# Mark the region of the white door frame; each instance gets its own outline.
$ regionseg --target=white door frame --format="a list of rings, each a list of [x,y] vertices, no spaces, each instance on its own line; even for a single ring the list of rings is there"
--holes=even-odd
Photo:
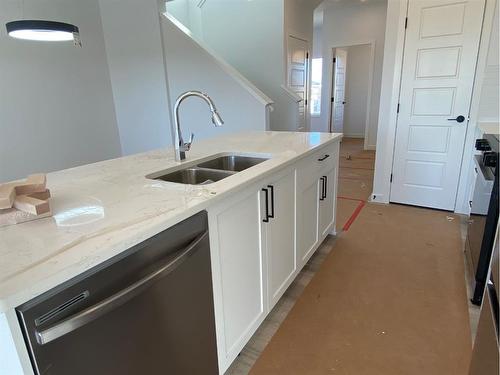
[[[332,124],[333,104],[331,101],[331,97],[333,96],[334,84],[334,63],[333,65],[334,52],[336,48],[347,48],[353,46],[366,45],[370,46],[369,74],[368,85],[365,125],[364,138],[364,149],[367,150],[373,148],[368,146],[368,137],[370,122],[370,116],[372,100],[373,80],[375,64],[375,50],[376,44],[375,40],[369,40],[367,41],[352,41],[334,45],[329,48],[330,52],[329,67],[329,78],[330,90],[329,88],[330,98],[330,109],[328,127],[329,131],[332,132]],[[348,68],[346,67],[346,73]]]
[[[401,85],[405,37],[406,33],[405,22],[410,0],[400,0],[388,4],[386,36],[386,46],[388,34],[390,34],[396,49],[392,67],[390,61],[386,61],[386,57],[384,53],[384,69],[391,68],[387,75],[382,76],[382,87],[377,136],[377,150],[375,167],[374,186],[370,201],[389,204],[391,187],[390,177],[392,172],[398,115],[397,110]],[[480,83],[477,78],[482,78],[486,64],[486,58],[492,26],[495,9],[496,0],[486,0],[478,59],[476,66],[476,77],[473,88],[472,99],[468,114],[470,118],[467,125],[466,138],[462,160],[458,191],[455,204],[455,212],[467,214],[465,199],[468,189],[467,185],[470,163],[466,162],[472,157],[480,92]],[[391,91],[384,93],[384,80],[391,84],[386,88]],[[392,27],[397,26],[397,32],[395,36]],[[390,26],[391,33],[387,32]]]
[[[284,42],[286,47],[284,50],[284,58],[286,69],[285,68],[284,86],[289,88],[288,84],[289,66],[288,61],[289,41],[289,37],[301,40],[307,43],[307,52],[308,56],[306,60],[307,68],[306,96],[307,106],[305,106],[305,130],[306,132],[310,131],[311,125],[311,116],[309,108],[310,106],[310,99],[311,89],[310,85],[311,79],[311,62],[312,58],[311,47],[311,42],[301,33],[297,32],[293,30],[289,30],[285,35]],[[293,93],[292,99],[302,99]],[[286,90],[284,91],[288,94],[291,94]],[[293,98],[294,95],[297,98]]]

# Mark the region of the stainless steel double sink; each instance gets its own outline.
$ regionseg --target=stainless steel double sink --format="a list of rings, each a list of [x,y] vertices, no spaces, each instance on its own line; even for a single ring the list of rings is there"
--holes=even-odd
[[[203,185],[212,183],[218,181],[263,162],[269,159],[269,157],[238,155],[228,155],[218,156],[186,167],[169,172],[169,170],[152,174],[145,177],[152,179],[182,184],[197,185]]]

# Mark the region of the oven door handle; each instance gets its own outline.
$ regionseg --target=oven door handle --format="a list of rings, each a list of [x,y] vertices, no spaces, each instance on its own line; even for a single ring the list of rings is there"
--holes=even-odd
[[[87,308],[71,316],[59,323],[42,331],[35,331],[36,339],[39,345],[44,345],[61,337],[91,322],[122,305],[148,288],[149,285],[172,272],[188,258],[196,252],[200,243],[207,237],[209,231],[205,231],[194,239],[188,246],[177,252],[174,258],[170,257],[168,262],[143,278],[130,285],[124,289],[94,305]]]

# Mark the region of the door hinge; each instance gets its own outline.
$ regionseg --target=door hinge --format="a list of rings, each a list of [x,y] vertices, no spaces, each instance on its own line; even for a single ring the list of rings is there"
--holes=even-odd
[[[309,52],[307,52],[306,55],[306,59],[309,59]]]
[[[308,104],[308,100],[306,98],[305,100],[305,106],[309,105]]]
[[[397,108],[397,112],[399,115],[400,109],[400,103],[398,103]]]
[[[407,29],[408,25],[408,17],[406,17],[405,20],[405,29]]]
[[[336,58],[334,56],[333,61],[333,63],[336,63]]]
[[[333,104],[334,100],[334,97],[331,97],[331,101]]]
[[[393,181],[393,175],[391,172],[390,179],[391,184]]]

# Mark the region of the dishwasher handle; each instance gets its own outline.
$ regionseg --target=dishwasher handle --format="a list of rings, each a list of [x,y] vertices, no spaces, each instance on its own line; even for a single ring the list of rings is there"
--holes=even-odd
[[[144,290],[153,282],[169,274],[185,261],[189,257],[195,253],[196,249],[200,242],[206,238],[208,231],[206,231],[194,239],[187,247],[177,252],[176,256],[158,269],[113,295],[86,309],[69,317],[61,322],[53,326],[41,331],[35,331],[36,339],[39,345],[44,345],[61,337],[93,321],[120,306],[135,296],[140,294]]]

